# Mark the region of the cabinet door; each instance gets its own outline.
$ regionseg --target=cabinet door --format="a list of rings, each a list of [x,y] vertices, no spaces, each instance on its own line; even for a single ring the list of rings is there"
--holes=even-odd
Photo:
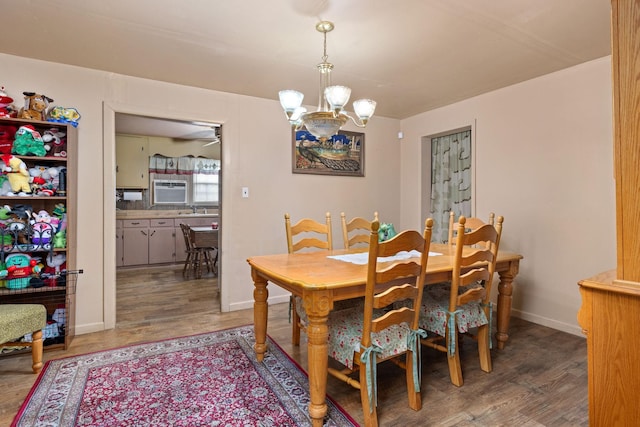
[[[174,229],[175,237],[176,235],[175,242],[175,256],[176,262],[183,262],[187,259],[186,249],[186,245],[183,233],[178,223]]]
[[[122,135],[116,135],[116,188],[140,188],[147,189],[149,185],[148,167],[149,168],[148,138],[144,136]]]
[[[148,227],[141,228],[124,228],[123,231],[124,240],[123,255],[123,264],[124,266],[149,264],[149,239],[148,237],[149,231]]]
[[[175,259],[175,233],[173,227],[160,227],[156,228],[150,229],[148,250],[149,256],[149,264],[166,263],[172,263]]]
[[[115,242],[116,248],[116,267],[123,266],[124,248],[124,241],[122,221],[117,219],[116,224],[116,238]]]

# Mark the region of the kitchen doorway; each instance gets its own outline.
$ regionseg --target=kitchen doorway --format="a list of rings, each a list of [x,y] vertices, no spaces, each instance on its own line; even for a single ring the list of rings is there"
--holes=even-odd
[[[190,314],[220,312],[220,299],[219,280],[222,250],[218,247],[217,273],[205,271],[200,279],[183,274],[184,258],[181,254],[183,239],[179,226],[180,222],[206,221],[220,223],[222,176],[220,166],[222,137],[221,124],[168,119],[115,112],[116,168],[116,263],[115,286],[115,325],[150,322]],[[218,166],[213,181],[211,175],[202,175],[201,179],[178,173],[169,177],[185,181],[191,192],[187,204],[155,203],[152,190],[154,178],[162,179],[170,176],[150,168],[150,157],[173,159],[205,159]],[[139,255],[143,247],[136,236],[146,237],[149,250],[148,262],[126,259],[125,244],[138,244],[137,248],[127,251]],[[175,218],[175,226],[170,229],[153,229],[153,218]],[[148,229],[130,231],[120,227],[137,221],[127,221],[123,218],[146,219],[150,222],[139,221]],[[152,256],[160,246],[170,256],[170,244],[175,248],[173,262],[167,262],[167,257]],[[202,181],[209,183],[206,192],[216,191],[217,195],[202,194]],[[134,176],[139,181],[118,180],[120,172],[125,176]],[[166,236],[154,243],[150,239],[159,237],[162,232]],[[140,157],[138,165],[132,164],[136,155]],[[199,196],[193,196],[199,187]],[[201,176],[199,171],[192,175]]]

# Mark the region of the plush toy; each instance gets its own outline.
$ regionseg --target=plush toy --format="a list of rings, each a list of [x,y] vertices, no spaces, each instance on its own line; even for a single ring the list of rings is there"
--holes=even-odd
[[[77,109],[73,108],[67,108],[58,106],[54,106],[50,111],[47,120],[51,122],[68,123],[75,127],[79,126],[78,125],[78,121],[81,117]]]
[[[392,223],[381,223],[378,232],[379,239],[379,243],[390,239],[396,235],[397,234]]]
[[[0,89],[0,117],[16,117],[17,113],[15,108],[12,104],[14,100],[8,96],[4,89],[5,89],[3,85]]]
[[[49,249],[54,230],[51,224],[51,215],[45,210],[40,210],[37,214],[33,212],[33,219],[30,221],[32,225],[32,234],[31,241],[33,245],[47,249]]]
[[[50,148],[47,156],[62,157],[66,157],[67,155],[66,150],[65,152],[66,146],[65,133],[54,127],[49,129],[44,132],[42,136],[43,140]]]
[[[19,110],[18,118],[45,121],[47,117],[47,109],[50,103],[54,101],[54,100],[44,95],[38,94],[34,92],[23,92],[25,99],[25,106]]]
[[[0,154],[10,154],[18,127],[13,125],[5,124],[0,124]]]
[[[0,277],[8,279],[6,286],[11,289],[18,289],[26,287],[29,285],[29,281],[31,273],[39,273],[40,271],[37,260],[32,259],[30,255],[23,253],[15,253],[7,256],[5,260],[6,268],[1,270],[0,271]]]
[[[58,253],[54,255],[50,253],[47,256],[46,261],[47,267],[44,268],[44,273],[50,274],[54,274],[59,275],[62,271],[66,270],[66,257],[64,253]]]
[[[45,144],[39,132],[31,125],[24,125],[19,128],[15,135],[12,150],[12,154],[24,155],[45,156],[48,147]]]
[[[27,196],[31,191],[29,183],[29,173],[25,163],[19,158],[15,156],[7,154],[0,156],[1,157],[5,165],[3,172],[7,174],[12,191],[7,194],[10,196],[16,195],[23,196]]]

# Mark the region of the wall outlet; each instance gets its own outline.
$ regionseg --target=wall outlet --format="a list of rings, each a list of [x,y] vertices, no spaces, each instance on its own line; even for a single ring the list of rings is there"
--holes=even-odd
[[[242,197],[244,198],[248,198],[249,196],[249,191],[248,187],[242,187]]]

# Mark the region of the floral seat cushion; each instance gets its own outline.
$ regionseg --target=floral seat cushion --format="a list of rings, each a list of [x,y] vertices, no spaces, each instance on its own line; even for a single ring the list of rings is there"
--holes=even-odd
[[[352,370],[354,363],[354,353],[359,351],[362,337],[363,323],[363,307],[354,307],[331,312],[328,321],[329,336],[328,341],[328,355]],[[400,325],[393,325],[379,333],[372,334],[372,343],[382,348],[382,353],[378,354],[378,358],[385,359],[403,353],[407,350],[407,337],[410,331],[408,325],[404,323]],[[374,317],[381,315],[382,311],[374,310]]]
[[[420,314],[419,324],[420,328],[444,337],[445,335],[449,302],[449,290],[450,284],[444,283],[425,287]],[[462,311],[456,314],[456,322],[459,333],[465,333],[473,328],[488,324],[488,321],[480,302],[473,301],[457,308]],[[469,288],[460,289],[461,294]]]

